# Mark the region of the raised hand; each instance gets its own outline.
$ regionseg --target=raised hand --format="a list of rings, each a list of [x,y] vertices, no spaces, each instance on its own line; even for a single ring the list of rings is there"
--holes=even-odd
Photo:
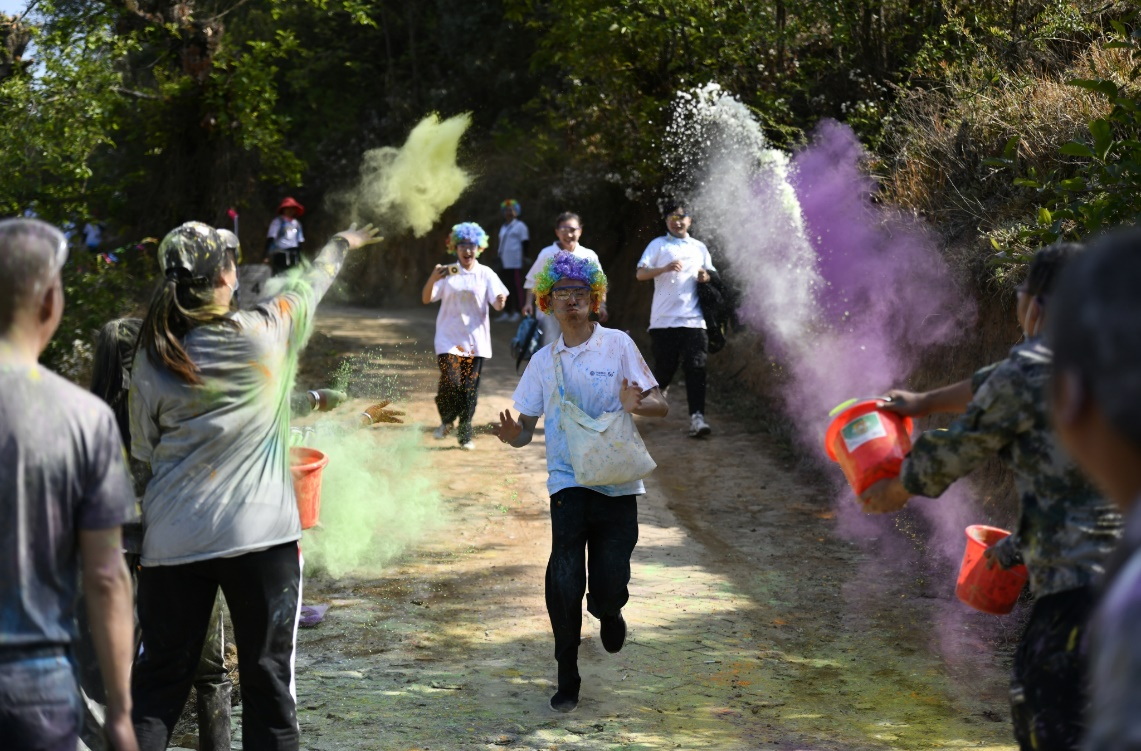
[[[522,434],[523,426],[512,417],[510,410],[506,410],[500,413],[500,424],[494,427],[492,432],[499,438],[501,442],[512,444]]]
[[[379,229],[375,227],[370,223],[359,229],[354,224],[348,229],[338,233],[337,236],[341,237],[348,241],[350,249],[356,249],[371,244],[380,242],[383,238],[379,236]]]

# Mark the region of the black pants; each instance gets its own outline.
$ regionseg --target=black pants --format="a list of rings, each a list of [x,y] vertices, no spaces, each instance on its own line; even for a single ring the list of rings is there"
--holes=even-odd
[[[581,605],[588,583],[587,610],[597,618],[617,614],[629,599],[630,558],[638,538],[636,495],[611,497],[583,487],[571,487],[551,495],[552,549],[546,572],[545,591],[547,608],[554,634],[560,688],[577,692],[580,682],[577,666],[577,655],[581,634]]]
[[[1084,729],[1083,715],[1087,705],[1087,625],[1095,600],[1090,587],[1084,587],[1038,598],[1035,602],[1025,631],[1015,654],[1011,690],[1011,706],[1015,737],[1022,751],[1068,751],[1079,748]]]
[[[229,751],[231,744],[231,707],[232,683],[224,663],[224,631],[222,612],[222,595],[218,594],[211,614],[207,636],[193,681],[196,693],[199,739],[198,751]],[[105,746],[103,740],[105,733],[102,712],[96,713],[91,705],[106,705],[106,696],[86,612],[85,598],[81,589],[76,610],[80,636],[74,646],[84,710],[79,739],[92,751],[101,751]],[[138,553],[129,551],[141,549],[141,524],[124,524],[124,544],[127,550],[126,559],[133,584],[137,583]],[[136,653],[139,640],[136,632]]]
[[[294,248],[292,249],[271,251],[270,256],[270,264],[274,274],[280,274],[299,264],[301,256],[300,248]]]
[[[688,407],[689,413],[704,412],[706,389],[706,368],[708,353],[708,338],[705,330],[698,328],[666,328],[649,330],[654,358],[653,374],[662,389],[668,387],[680,363],[685,376]]]
[[[301,570],[298,544],[291,542],[258,552],[179,565],[144,567],[139,573],[138,610],[143,646],[134,666],[132,679],[133,721],[141,750],[165,750],[197,672],[219,586],[227,600],[234,626],[241,679],[243,749],[299,749],[293,666],[301,587]]]
[[[477,405],[479,381],[484,357],[465,357],[449,354],[438,355],[438,363],[440,374],[436,403],[442,422],[448,424],[459,417],[458,439],[461,444],[470,441],[472,437],[472,421]]]
[[[523,288],[523,273],[522,269],[501,268],[498,272],[498,276],[510,293],[506,302],[504,313],[509,313],[521,312],[523,304],[525,292]]]

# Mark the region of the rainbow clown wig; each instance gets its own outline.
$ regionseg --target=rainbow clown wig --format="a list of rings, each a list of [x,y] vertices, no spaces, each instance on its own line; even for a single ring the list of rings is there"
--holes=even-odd
[[[514,199],[505,199],[500,205],[500,211],[503,212],[509,209],[513,210],[516,215],[517,216],[521,215],[521,207],[518,201]]]
[[[607,279],[598,264],[589,259],[577,256],[565,251],[561,251],[548,260],[536,278],[534,291],[539,309],[545,313],[550,313],[552,287],[562,279],[571,279],[584,282],[590,287],[591,311],[597,313],[607,289]]]
[[[471,243],[477,245],[476,254],[477,258],[489,244],[489,238],[487,234],[476,222],[465,222],[453,226],[452,230],[448,237],[447,244],[447,252],[453,255],[457,253],[457,246],[462,243]]]

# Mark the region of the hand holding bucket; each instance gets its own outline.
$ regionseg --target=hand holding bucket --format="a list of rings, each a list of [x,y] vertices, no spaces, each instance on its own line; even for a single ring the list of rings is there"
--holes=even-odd
[[[973,525],[966,528],[967,544],[957,581],[956,596],[966,604],[980,611],[997,615],[1003,615],[1011,612],[1028,578],[1028,571],[1024,564],[1003,570],[1000,566],[989,566],[984,551],[1010,535],[1008,531],[984,525]]]
[[[846,401],[832,411],[833,420],[826,433],[825,448],[830,458],[838,463],[854,492],[859,495],[879,480],[895,478],[899,475],[901,465],[911,447],[912,419],[883,409],[887,401],[881,397]]]

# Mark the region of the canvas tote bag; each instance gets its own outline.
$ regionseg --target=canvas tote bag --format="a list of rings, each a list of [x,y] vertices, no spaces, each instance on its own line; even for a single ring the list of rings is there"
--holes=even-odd
[[[649,454],[636,428],[632,415],[623,410],[605,412],[596,418],[588,415],[576,404],[566,398],[560,352],[554,351],[555,371],[560,400],[560,426],[566,436],[576,483],[585,486],[617,485],[632,482],[646,477],[656,468],[656,464]]]

